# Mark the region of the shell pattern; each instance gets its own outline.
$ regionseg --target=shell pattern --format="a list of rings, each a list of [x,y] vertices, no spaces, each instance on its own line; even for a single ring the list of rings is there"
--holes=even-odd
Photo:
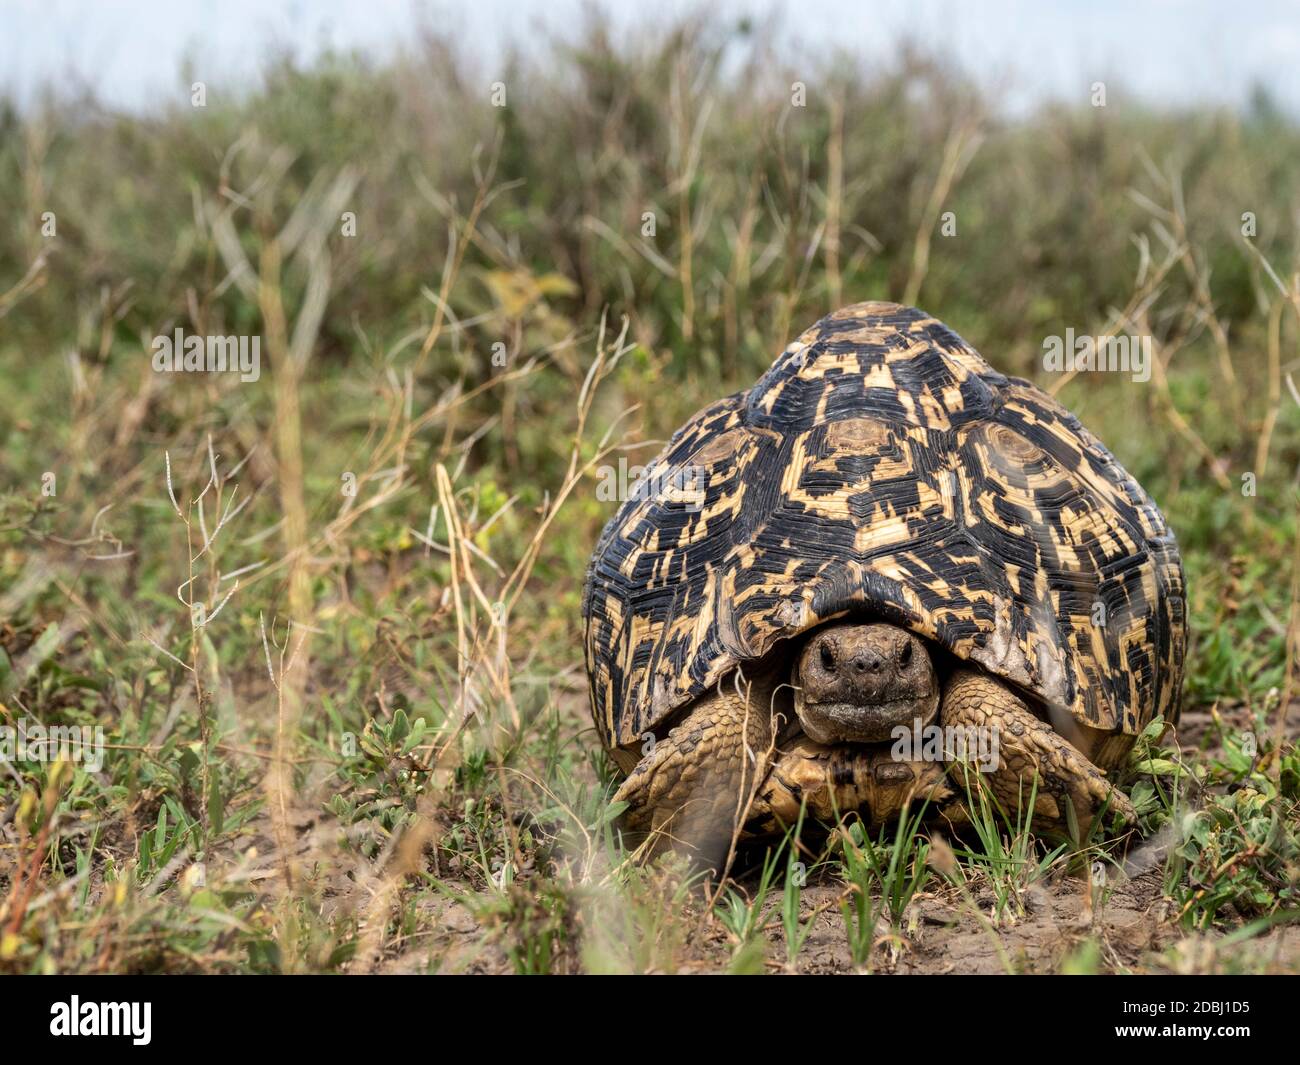
[[[608,747],[629,746],[733,670],[832,618],[858,614],[895,621],[1093,728],[1134,735],[1158,713],[1176,720],[1186,639],[1183,573],[1176,542],[1158,508],[1105,447],[1066,410],[1030,382],[1001,375],[955,333],[921,311],[886,303],[863,303],[830,314],[793,342],[753,388],[707,406],[676,433],[644,478],[650,489],[626,501],[604,529],[590,563],[583,600],[593,720]]]

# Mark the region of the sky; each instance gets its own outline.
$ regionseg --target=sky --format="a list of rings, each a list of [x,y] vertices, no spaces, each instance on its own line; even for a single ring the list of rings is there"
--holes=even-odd
[[[885,57],[901,36],[936,45],[975,75],[998,87],[1009,111],[1030,107],[1045,98],[1076,99],[1097,79],[1115,84],[1151,103],[1176,107],[1206,102],[1240,105],[1262,84],[1282,107],[1300,117],[1300,0],[854,0],[763,0],[711,0],[709,9],[729,18],[780,12],[793,57],[831,44],[857,50],[866,62]],[[199,70],[214,69],[252,81],[268,48],[290,49],[306,60],[324,48],[359,49],[380,57],[408,41],[421,22],[460,29],[468,50],[490,69],[508,43],[534,49],[548,32],[561,35],[582,22],[585,0],[478,0],[456,4],[414,0],[122,0],[0,0],[0,89],[25,105],[48,85],[65,92],[88,86],[110,107],[144,111],[179,92],[181,62],[190,55]],[[699,0],[615,1],[601,3],[622,32],[631,33],[699,8]]]

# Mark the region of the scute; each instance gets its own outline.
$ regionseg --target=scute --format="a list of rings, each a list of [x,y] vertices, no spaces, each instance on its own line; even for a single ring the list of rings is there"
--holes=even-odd
[[[1152,500],[1078,420],[1034,385],[995,372],[961,338],[919,310],[869,302],[837,311],[798,337],[753,388],[710,405],[678,431],[647,474],[654,485],[688,483],[693,491],[656,493],[624,503],[602,533],[589,567],[584,595],[587,661],[594,719],[607,745],[628,746],[731,671],[832,618],[856,613],[892,619],[1094,728],[1134,734],[1159,713],[1176,718],[1186,640],[1182,569],[1175,541]]]

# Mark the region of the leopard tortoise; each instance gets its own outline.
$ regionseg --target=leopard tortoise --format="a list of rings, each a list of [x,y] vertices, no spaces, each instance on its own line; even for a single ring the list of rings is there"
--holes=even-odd
[[[1131,822],[1132,806],[1107,778],[1151,719],[1177,718],[1186,638],[1182,567],[1175,539],[1149,496],[1077,419],[1032,383],[1002,375],[944,324],[913,308],[875,301],[849,306],[824,318],[792,343],[754,387],[705,407],[675,434],[631,497],[607,524],[591,558],[583,600],[586,662],[596,731],[626,778],[615,797],[628,803],[624,823],[716,863],[731,839],[792,825],[803,803],[814,817],[853,810],[872,824],[887,820],[918,793],[940,802],[969,793],[955,786],[952,761],[902,750],[890,739],[935,724],[946,737],[975,725],[994,734],[998,753],[984,779],[1003,809],[1023,810],[1032,794],[1034,824],[1066,826],[1068,802],[1084,826],[1105,809]]]

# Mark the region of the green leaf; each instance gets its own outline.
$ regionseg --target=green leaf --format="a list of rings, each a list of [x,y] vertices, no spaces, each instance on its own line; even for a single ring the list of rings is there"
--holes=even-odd
[[[209,823],[211,835],[218,835],[222,832],[224,823],[224,805],[219,780],[219,774],[213,772],[210,782],[208,803]]]
[[[199,752],[201,746],[197,743],[191,743],[182,748],[179,755],[179,769],[182,779],[188,780],[196,773],[201,763]]]
[[[1166,759],[1152,758],[1138,763],[1138,771],[1154,776],[1177,776],[1182,771],[1180,766],[1176,763]]]
[[[595,830],[615,821],[630,805],[627,801],[616,801],[609,804],[602,812],[592,827]]]
[[[419,745],[425,734],[427,729],[425,719],[422,717],[416,719],[411,729],[410,733],[401,747],[400,753],[404,755],[407,754]]]

